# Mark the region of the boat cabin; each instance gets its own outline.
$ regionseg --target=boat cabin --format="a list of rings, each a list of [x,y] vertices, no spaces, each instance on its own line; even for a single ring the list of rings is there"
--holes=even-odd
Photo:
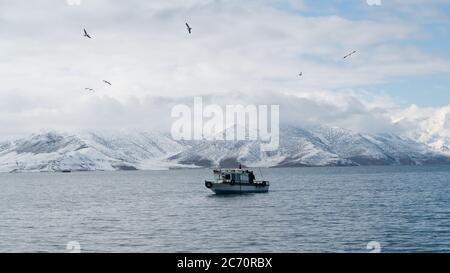
[[[255,181],[255,176],[253,172],[253,171],[238,169],[227,169],[223,170],[214,170],[214,176],[215,180],[219,183],[244,184],[253,184]]]
[[[255,175],[253,171],[249,170],[245,170],[240,168],[241,169],[218,169],[214,170],[214,181],[205,181],[205,186],[217,194],[256,193],[267,193],[269,189],[270,185],[269,181],[258,181],[255,179]]]

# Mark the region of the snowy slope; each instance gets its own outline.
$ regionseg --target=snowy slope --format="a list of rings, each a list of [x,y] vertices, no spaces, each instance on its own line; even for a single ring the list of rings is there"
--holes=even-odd
[[[411,138],[415,139],[436,149],[440,150],[449,155],[450,155],[450,106],[443,107],[438,109],[428,109],[420,111],[416,106],[411,106],[410,108],[400,113],[395,117],[396,123],[400,130],[405,131],[405,135]]]
[[[124,133],[81,133],[77,135],[53,132],[48,132],[13,141],[0,144],[0,172],[23,171],[58,171],[69,170],[80,171],[103,170],[123,170],[163,168],[162,159],[181,151],[184,147],[163,134],[138,132]]]
[[[378,135],[365,135],[338,128],[322,127],[314,127],[307,130],[293,127],[286,127],[281,130],[280,149],[276,152],[261,152],[259,141],[228,142],[222,141],[208,142],[204,141],[168,159],[183,164],[192,164],[203,167],[218,166],[228,167],[236,166],[240,163],[247,166],[282,167],[315,166],[340,166],[363,165],[410,165],[433,164],[448,164],[450,160],[448,156],[425,145],[411,139],[390,134]]]
[[[0,143],[0,172],[32,172],[73,170],[71,171],[158,169],[220,166],[225,167],[235,167],[241,165],[254,167],[336,166],[375,165],[403,165],[450,164],[450,155],[444,152],[409,138],[391,134],[369,135],[338,128],[317,126],[305,129],[292,127],[283,127],[280,133],[280,148],[274,152],[264,152],[260,151],[261,143],[256,141],[174,141],[166,134],[154,132],[85,132],[74,134],[51,132],[36,134],[21,139]]]

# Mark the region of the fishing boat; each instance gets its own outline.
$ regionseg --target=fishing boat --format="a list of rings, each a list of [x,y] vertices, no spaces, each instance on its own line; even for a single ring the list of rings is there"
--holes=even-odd
[[[269,181],[257,181],[255,175],[253,171],[239,168],[240,169],[217,169],[213,171],[214,175],[214,181],[205,181],[205,186],[212,191],[217,194],[228,194],[251,193],[268,193],[270,185]]]

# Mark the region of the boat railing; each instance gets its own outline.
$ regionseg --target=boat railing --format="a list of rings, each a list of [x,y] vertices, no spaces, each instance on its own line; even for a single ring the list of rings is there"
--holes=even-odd
[[[232,180],[224,179],[216,179],[215,178],[214,183],[219,184],[227,184],[232,182]],[[260,185],[270,185],[270,183],[269,181],[261,180],[256,180],[251,184]],[[246,181],[244,184],[250,184],[250,183]],[[211,180],[210,182],[212,182]]]

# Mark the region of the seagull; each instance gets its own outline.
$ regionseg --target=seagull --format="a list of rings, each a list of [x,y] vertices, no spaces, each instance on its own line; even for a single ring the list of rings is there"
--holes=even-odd
[[[345,59],[346,59],[356,53],[358,52],[356,50],[351,53],[343,57]]]
[[[111,82],[104,80],[103,81],[103,82],[111,86],[112,86]]]
[[[86,37],[90,39],[91,39],[91,37],[86,30],[85,28],[84,30],[84,37]]]
[[[95,92],[95,90],[91,88],[85,88],[86,91]]]
[[[186,26],[189,33],[190,35],[192,33],[192,29],[188,23],[186,23]]]
[[[303,72],[299,72],[301,73],[297,76],[302,77],[303,76]]]

